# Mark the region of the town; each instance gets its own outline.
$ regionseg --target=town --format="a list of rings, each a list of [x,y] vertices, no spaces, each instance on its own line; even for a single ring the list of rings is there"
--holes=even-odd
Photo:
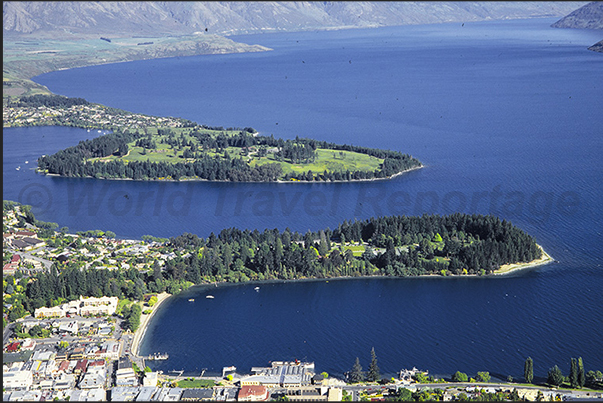
[[[3,302],[3,347],[3,401],[71,400],[76,401],[222,400],[227,401],[297,400],[335,401],[350,400],[449,400],[490,398],[538,400],[566,400],[574,398],[602,398],[601,393],[593,390],[576,391],[542,386],[490,382],[489,375],[482,374],[465,382],[452,382],[430,376],[426,370],[401,370],[397,377],[385,378],[375,376],[369,381],[356,379],[349,372],[345,380],[337,379],[324,372],[316,374],[313,362],[288,361],[273,361],[268,367],[252,367],[249,373],[238,373],[236,367],[224,367],[221,376],[183,375],[183,370],[166,373],[152,371],[145,363],[152,360],[169,360],[169,355],[159,352],[143,357],[138,355],[138,346],[151,316],[164,299],[189,287],[192,283],[171,284],[166,293],[143,293],[132,288],[132,299],[104,296],[99,288],[96,296],[57,299],[49,306],[38,305],[31,315],[23,306],[25,287],[38,273],[46,273],[73,264],[78,270],[143,271],[164,270],[171,260],[186,253],[185,249],[168,245],[167,239],[145,236],[143,241],[115,239],[115,234],[98,230],[70,234],[67,228],[58,229],[56,224],[37,221],[28,207],[4,200],[3,213]]]
[[[60,100],[57,105],[48,105],[48,101],[38,103],[36,96],[32,96],[29,102],[20,101],[13,103],[6,99],[3,111],[3,127],[38,126],[54,125],[71,126],[92,129],[133,129],[151,127],[168,127],[173,128],[193,125],[193,123],[184,119],[165,117],[158,117],[132,113],[88,102],[83,100],[72,102],[72,104],[64,104],[65,97],[55,96],[53,97]],[[49,97],[43,97],[39,99],[46,99]]]

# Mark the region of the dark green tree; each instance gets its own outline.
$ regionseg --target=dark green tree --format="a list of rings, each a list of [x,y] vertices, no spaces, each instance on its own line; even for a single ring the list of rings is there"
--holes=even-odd
[[[562,384],[564,379],[564,377],[561,371],[557,365],[556,365],[548,370],[547,383],[551,385],[558,386]]]
[[[380,378],[380,372],[379,368],[377,364],[377,360],[375,351],[373,346],[371,353],[371,362],[369,366],[367,379],[369,380],[367,381],[373,382],[378,381]]]
[[[578,357],[578,385],[580,388],[584,387],[586,379],[585,376],[585,372],[582,357]]]
[[[577,388],[578,386],[578,366],[577,361],[575,358],[571,358],[571,363],[569,377],[570,386],[573,388]]]
[[[456,382],[467,382],[468,380],[468,375],[465,373],[458,371],[453,375],[452,380]]]
[[[406,388],[401,388],[400,390],[399,388],[397,399],[399,401],[412,401],[412,391]]]
[[[359,358],[357,357],[354,365],[353,366],[351,371],[349,377],[351,383],[355,383],[362,382],[364,379],[364,374],[362,370],[362,366],[360,365]]]
[[[490,381],[491,377],[488,371],[479,371],[478,373],[477,371],[476,380],[479,382],[483,382],[485,383]]]
[[[532,383],[533,379],[533,361],[531,357],[528,357],[525,362],[524,367],[524,378],[526,383]]]

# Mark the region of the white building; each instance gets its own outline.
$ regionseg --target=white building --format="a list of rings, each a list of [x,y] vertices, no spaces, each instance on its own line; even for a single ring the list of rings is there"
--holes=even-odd
[[[13,371],[8,372],[3,372],[3,387],[8,390],[13,389],[28,389],[31,387],[33,380],[33,375],[31,371]]]

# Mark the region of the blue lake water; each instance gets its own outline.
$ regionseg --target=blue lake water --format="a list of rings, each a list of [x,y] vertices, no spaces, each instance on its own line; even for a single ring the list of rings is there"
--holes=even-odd
[[[603,289],[602,248],[603,153],[603,55],[585,49],[600,39],[600,31],[550,29],[551,19],[393,27],[375,29],[236,36],[234,40],[271,47],[273,52],[172,58],[89,67],[45,74],[34,79],[54,92],[145,114],[177,116],[210,125],[254,128],[262,133],[288,138],[299,136],[409,152],[427,166],[387,181],[328,184],[244,184],[196,182],[160,183],[45,177],[32,172],[37,156],[54,152],[100,133],[59,127],[4,129],[3,197],[33,205],[37,218],[76,230],[107,229],[126,239],[148,234],[167,237],[189,232],[205,236],[229,227],[307,231],[336,226],[339,222],[385,214],[490,213],[506,218],[531,234],[559,263],[496,279],[369,279],[262,285],[259,293],[250,285],[219,287],[211,291],[216,298],[206,301],[204,289],[193,289],[166,302],[147,331],[141,353],[169,352],[170,360],[151,364],[156,369],[219,372],[223,366],[235,365],[243,372],[272,360],[299,358],[315,361],[318,370],[338,375],[351,368],[357,355],[366,369],[374,345],[383,374],[414,366],[439,374],[481,371],[521,377],[525,357],[532,356],[537,377],[557,363],[567,374],[571,357],[583,356],[586,369],[603,369]]]

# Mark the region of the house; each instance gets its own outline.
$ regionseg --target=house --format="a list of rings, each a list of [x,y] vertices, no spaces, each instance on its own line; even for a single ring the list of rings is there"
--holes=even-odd
[[[269,397],[269,393],[267,387],[262,385],[245,385],[240,388],[237,399],[239,401],[266,401]]]

